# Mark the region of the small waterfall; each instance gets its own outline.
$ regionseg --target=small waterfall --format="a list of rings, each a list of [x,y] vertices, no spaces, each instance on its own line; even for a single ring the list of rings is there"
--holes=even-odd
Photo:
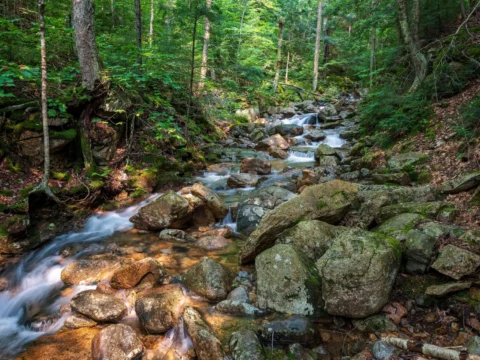
[[[231,228],[232,228],[233,231],[237,231],[236,230],[237,225],[236,220],[233,219],[231,207],[230,206],[228,212],[226,216],[222,221],[220,225],[223,226],[227,226]]]
[[[290,157],[286,160],[289,162],[313,162],[314,160],[314,153],[309,151],[309,152],[296,151],[290,150],[289,152],[288,150],[289,156]]]
[[[154,349],[147,351],[146,358],[186,360],[189,359],[188,353],[193,347],[193,342],[186,331],[183,318],[181,318],[177,327],[170,330],[166,333],[164,338],[158,342]]]
[[[291,119],[282,120],[283,125],[284,124],[290,124],[302,126],[311,125],[317,125],[318,123],[318,113],[310,113],[308,114],[294,115]]]

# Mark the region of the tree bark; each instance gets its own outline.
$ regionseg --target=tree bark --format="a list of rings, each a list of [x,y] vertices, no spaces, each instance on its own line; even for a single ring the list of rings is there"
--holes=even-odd
[[[238,45],[236,55],[236,61],[238,64],[240,50],[241,46],[242,36],[244,21],[246,12],[249,4],[249,0],[246,0],[245,3],[242,13],[239,30],[239,34]]]
[[[99,79],[99,65],[97,48],[94,30],[94,7],[93,0],[73,0],[73,22],[75,31],[76,45],[78,56],[82,77],[82,85],[89,90],[93,90],[95,86],[95,82]]]
[[[273,91],[276,92],[277,90],[280,77],[281,62],[282,53],[283,31],[283,20],[279,20],[278,25],[278,39],[277,52],[277,56],[276,71],[273,86]]]
[[[48,123],[47,100],[47,69],[46,54],[45,31],[45,22],[44,15],[45,5],[44,0],[38,0],[39,12],[40,32],[41,54],[41,111],[43,127],[44,149],[44,171],[42,181],[42,186],[47,188],[50,172],[50,149],[49,132]]]
[[[462,20],[466,20],[465,19],[467,16],[466,8],[465,6],[465,2],[464,0],[460,0],[460,4],[461,10]]]
[[[111,0],[111,5],[110,3],[111,11],[111,15],[112,29],[116,28],[115,27],[115,0]]]
[[[210,27],[211,25],[208,16],[204,16],[204,36],[202,56],[202,61],[200,75],[200,81],[198,85],[198,90],[203,90],[207,73],[208,65],[208,50],[210,38]],[[212,0],[206,0],[206,7],[207,11],[210,11],[212,2]]]
[[[318,82],[318,73],[320,53],[321,34],[322,30],[322,14],[323,0],[318,0],[317,17],[316,37],[315,44],[314,63],[313,76],[313,80],[312,91],[315,92],[317,88]]]
[[[152,47],[153,43],[154,31],[154,27],[153,29],[155,15],[154,0],[151,0],[150,19],[149,39],[149,46]]]
[[[376,28],[375,25],[372,29],[371,39],[370,50],[370,89],[373,85],[373,74],[375,66],[375,57],[376,37]]]
[[[135,0],[136,25],[136,42],[139,53],[138,60],[138,64],[141,65],[143,61],[141,52],[142,50],[142,32],[141,11],[141,5],[140,0]]]
[[[421,52],[418,39],[419,39],[418,29],[419,13],[419,0],[414,0],[413,5],[413,12],[412,29],[410,28],[406,3],[406,0],[396,0],[399,11],[399,18],[400,30],[406,45],[409,51],[415,74],[414,80],[409,92],[415,92],[421,85],[426,77],[427,65],[427,60],[424,54]]]

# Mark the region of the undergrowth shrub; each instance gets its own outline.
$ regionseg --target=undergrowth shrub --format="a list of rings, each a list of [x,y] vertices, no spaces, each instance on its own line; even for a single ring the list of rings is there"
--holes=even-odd
[[[403,136],[425,129],[433,115],[433,111],[430,103],[421,92],[410,94],[397,94],[394,88],[383,87],[372,91],[364,98],[358,110],[359,114],[361,130],[367,134],[375,134],[381,142],[383,146],[387,146]]]
[[[460,113],[459,121],[456,127],[456,132],[458,136],[470,139],[475,137],[480,136],[480,96],[478,96],[474,98],[473,97],[472,101],[462,106],[459,111]]]

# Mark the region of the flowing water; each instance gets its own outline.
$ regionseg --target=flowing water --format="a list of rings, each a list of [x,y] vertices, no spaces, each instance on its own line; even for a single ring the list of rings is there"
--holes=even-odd
[[[158,240],[157,235],[152,233],[142,233],[135,230],[129,219],[143,206],[161,195],[156,193],[140,204],[121,210],[95,215],[88,218],[82,231],[59,236],[46,245],[28,254],[20,261],[3,272],[1,276],[9,281],[6,291],[0,292],[0,359],[14,358],[27,344],[40,337],[60,330],[68,313],[60,315],[60,307],[64,304],[68,304],[71,298],[78,293],[96,286],[80,285],[66,288],[61,279],[61,271],[69,262],[95,254],[101,254],[111,251],[113,245],[129,254],[141,253],[156,257],[173,275],[182,274],[203,256],[212,257],[232,267],[236,266],[239,243],[235,241],[228,247],[219,251],[209,251],[186,244],[176,244]],[[279,177],[278,173],[286,166],[305,168],[313,165],[315,148],[322,142],[334,147],[340,147],[346,142],[338,136],[340,129],[324,130],[327,135],[325,141],[312,143],[290,151],[287,160],[272,160],[273,172],[264,183],[273,182]],[[234,189],[227,189],[226,180],[231,173],[238,172],[239,164],[235,164],[230,170],[219,173],[206,172],[197,178],[219,194],[227,205],[245,199],[254,188]],[[162,338],[154,349],[160,353],[172,350],[178,355],[186,354],[192,346],[181,322],[178,328],[173,329]],[[320,126],[316,114],[304,114],[284,121],[284,123],[302,125],[305,129],[304,135]],[[225,218],[217,226],[228,226],[235,230],[236,222],[230,210]],[[125,290],[116,294],[130,304],[131,312],[129,318],[123,321],[135,323],[136,318],[130,300],[126,298]],[[69,256],[62,250],[77,246],[81,249],[76,254]],[[190,301],[195,302],[197,298],[189,296]],[[209,305],[204,305],[204,310],[207,314]]]

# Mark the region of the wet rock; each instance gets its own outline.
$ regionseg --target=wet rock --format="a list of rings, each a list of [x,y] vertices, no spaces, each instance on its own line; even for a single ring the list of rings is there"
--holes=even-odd
[[[191,307],[187,307],[184,312],[183,316],[185,323],[186,329],[192,340],[198,360],[223,360],[225,355],[221,343],[207,324],[196,310]]]
[[[359,330],[366,333],[372,333],[379,334],[385,332],[392,332],[397,330],[397,326],[393,323],[391,319],[384,315],[375,315],[367,318],[353,321],[353,325]]]
[[[398,355],[400,352],[400,350],[389,344],[385,342],[381,341],[377,341],[374,345],[372,351],[374,358],[378,360],[387,360],[392,359],[394,355]]]
[[[472,282],[457,282],[455,283],[451,283],[439,285],[435,285],[429,286],[426,290],[426,295],[436,297],[442,297],[448,294],[468,289],[472,286]]]
[[[149,290],[140,294],[135,303],[135,310],[141,324],[147,332],[156,334],[165,332],[176,326],[183,311],[184,296],[180,285],[167,285],[159,288]]]
[[[318,116],[323,119],[326,117],[328,117],[337,115],[337,111],[334,105],[329,103],[321,107],[318,113]]]
[[[319,166],[324,167],[337,167],[339,162],[337,157],[333,156],[326,156],[319,158],[317,161]]]
[[[105,280],[110,280],[114,272],[119,269],[122,265],[118,257],[110,255],[105,255],[86,259],[76,260],[66,265],[61,274],[61,278],[64,283],[68,285],[75,285],[82,284],[87,285],[96,283]]]
[[[256,185],[258,181],[258,176],[256,175],[251,174],[247,173],[239,173],[237,174],[232,174],[227,180],[227,186],[230,188],[237,188],[252,187]]]
[[[227,300],[237,301],[241,302],[250,303],[249,297],[247,292],[245,288],[243,286],[239,286],[231,291],[227,296]]]
[[[295,343],[297,344],[293,344],[289,345],[288,350],[289,358],[295,360],[317,360],[317,358],[316,354],[314,354],[312,350],[307,349],[303,348],[301,344]]]
[[[308,133],[304,135],[304,139],[305,138],[315,142],[323,140],[326,138],[326,133],[320,130],[313,130]]]
[[[409,152],[394,156],[388,161],[388,165],[391,170],[395,172],[396,171],[401,171],[407,169],[412,166],[422,164],[428,160],[428,156],[422,153],[416,152]]]
[[[64,326],[67,328],[72,329],[76,329],[85,327],[89,327],[96,326],[97,322],[87,317],[80,314],[71,314],[65,319]]]
[[[264,341],[271,344],[273,336],[274,343],[285,344],[299,343],[304,344],[310,344],[315,342],[316,338],[316,332],[313,323],[306,317],[298,315],[291,315],[293,316],[283,317],[264,323],[261,329],[261,335]]]
[[[257,298],[258,306],[262,309],[274,310],[278,312],[291,314],[310,315],[318,314],[320,310],[321,293],[320,280],[314,263],[301,250],[297,249],[291,245],[283,244],[279,244],[261,253],[256,259],[255,263],[257,275]]]
[[[237,231],[242,234],[248,236],[255,230],[260,221],[268,211],[273,209],[279,205],[297,196],[293,192],[277,186],[269,186],[267,187],[261,188],[252,192],[239,208],[237,216]]]
[[[163,195],[141,208],[137,214],[130,218],[130,222],[134,223],[136,228],[144,230],[161,230],[167,228],[182,228],[191,218],[191,210],[188,201],[173,191],[168,191]]]
[[[372,177],[373,181],[377,184],[396,184],[404,186],[406,186],[410,184],[410,178],[408,174],[403,172],[399,172],[401,173],[383,174],[373,174]]]
[[[121,300],[111,295],[101,293],[94,290],[89,290],[78,293],[70,302],[71,309],[98,322],[119,322],[127,313],[127,307]]]
[[[273,158],[280,159],[287,159],[289,156],[289,154],[285,151],[275,146],[271,146],[266,150]]]
[[[413,229],[407,233],[406,238],[404,256],[406,260],[406,271],[411,274],[423,274],[427,271],[431,261],[436,243],[436,238],[429,236],[419,230]]]
[[[269,161],[261,159],[249,158],[242,160],[240,171],[242,173],[249,173],[261,175],[269,175],[271,172],[271,165]]]
[[[376,198],[383,195],[387,197],[389,206],[392,204],[414,202],[423,203],[435,201],[435,196],[430,186],[404,187],[400,187],[381,185],[366,185],[360,184],[358,190],[358,200],[361,202],[371,201]]]
[[[352,206],[358,190],[358,185],[338,180],[335,180],[322,184],[315,185],[305,188],[300,195],[282,204],[263,217],[255,231],[251,234],[246,243],[240,252],[240,263],[245,264],[253,261],[257,254],[273,245],[279,234],[298,223],[301,220],[320,220],[332,224],[336,224],[341,221]]]
[[[264,312],[256,307],[246,302],[239,301],[233,300],[223,300],[214,307],[217,312],[228,314],[235,316],[259,316],[264,314]]]
[[[289,149],[289,145],[287,141],[280,135],[279,134],[275,134],[275,135],[261,141],[255,146],[255,150],[260,151],[265,151],[269,148],[271,147],[275,147],[281,150],[287,150]]]
[[[349,140],[353,140],[360,137],[360,130],[357,128],[351,128],[353,129],[344,130],[339,133],[339,137],[343,139]]]
[[[424,219],[425,217],[419,214],[409,213],[404,213],[395,216],[389,219],[381,225],[376,229],[377,232],[392,233],[396,231],[400,231],[404,232],[409,230],[413,228],[417,223]]]
[[[278,125],[273,127],[272,130],[273,132],[282,136],[298,136],[303,134],[304,130],[302,126],[293,124],[281,124],[283,125]]]
[[[211,301],[218,301],[223,300],[226,298],[232,287],[232,281],[234,277],[233,271],[227,267],[209,258],[205,257],[189,269],[183,276],[183,283],[186,288],[203,297]]]
[[[123,267],[115,272],[110,282],[113,288],[120,289],[126,289],[131,288],[138,284],[146,275],[150,274],[155,282],[159,282],[169,276],[168,273],[156,259],[152,258],[145,258],[134,263]]]
[[[453,194],[458,193],[472,189],[480,185],[480,171],[477,171],[469,173],[460,176],[450,181],[449,181],[442,185],[441,190],[444,193],[449,194]]]
[[[201,183],[195,183],[191,189],[191,193],[199,198],[205,202],[207,206],[211,211],[217,220],[222,220],[228,214],[228,210],[222,199],[214,192]]]
[[[376,216],[375,219],[378,224],[384,223],[384,222],[393,217],[399,215],[403,213],[411,213],[420,214],[426,217],[432,218],[436,218],[440,213],[445,211],[455,209],[455,207],[453,204],[442,202],[428,202],[424,203],[412,202],[406,203],[401,203],[382,207]]]
[[[456,280],[458,280],[465,276],[472,274],[480,265],[480,256],[468,251],[449,244],[442,249],[439,256],[432,266],[435,270]]]
[[[231,241],[230,241],[222,236],[218,235],[215,235],[211,236],[205,236],[201,237],[198,241],[195,242],[195,247],[198,247],[207,250],[215,250],[222,249],[226,247],[231,244]]]
[[[353,229],[343,233],[338,236],[322,258],[318,260],[316,264],[321,278],[322,288],[322,296],[325,303],[325,308],[328,314],[356,318],[362,318],[378,313],[387,302],[400,265],[401,252],[400,243],[389,236],[357,229]]]
[[[328,156],[336,157],[339,160],[341,160],[341,157],[335,149],[326,144],[320,144],[315,151],[314,157],[317,162],[321,159]]]
[[[230,351],[232,355],[232,360],[262,360],[266,359],[265,351],[255,332],[251,330],[242,330],[232,333],[230,341]]]
[[[347,230],[347,228],[343,227],[334,226],[318,220],[311,220],[307,221],[301,221],[296,225],[280,234],[277,240],[277,243],[290,244],[304,251],[305,255],[314,261],[319,259],[327,250],[331,245],[332,242],[338,235]]]
[[[30,225],[30,219],[29,215],[23,214],[19,214],[0,219],[0,253],[5,254],[19,254],[36,246],[29,241],[20,241],[21,238],[28,238],[25,235]]]
[[[179,242],[187,241],[186,233],[182,230],[176,229],[163,229],[159,234],[159,239],[167,241],[181,241]]]
[[[141,341],[137,336],[134,330],[129,326],[122,324],[118,324],[114,325],[111,325],[101,330],[92,340],[92,360],[130,360],[140,358],[144,350],[144,347]]]

